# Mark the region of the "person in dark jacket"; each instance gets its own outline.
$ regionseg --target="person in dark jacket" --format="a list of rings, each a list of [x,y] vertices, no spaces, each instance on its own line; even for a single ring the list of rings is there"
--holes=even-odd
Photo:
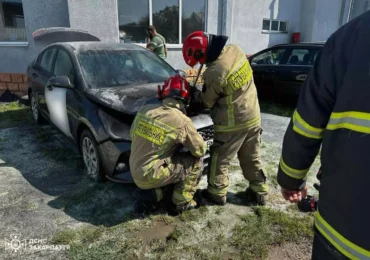
[[[370,66],[370,12],[367,12],[341,28],[328,39],[303,87],[296,110],[285,134],[281,158],[277,177],[285,199],[295,203],[307,195],[306,176],[321,147],[321,163],[322,167],[320,193],[320,198],[315,218],[315,234],[313,246],[312,259],[370,259],[370,211],[368,190],[370,182]]]

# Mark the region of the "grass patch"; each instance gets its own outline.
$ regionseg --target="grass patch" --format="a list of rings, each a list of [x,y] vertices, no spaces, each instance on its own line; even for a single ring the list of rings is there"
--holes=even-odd
[[[32,123],[33,119],[32,117],[32,113],[30,108],[22,104],[17,101],[18,102],[13,102],[2,104],[0,104],[0,129],[15,127],[26,125]]]
[[[268,246],[279,245],[290,242],[296,243],[298,241],[308,241],[312,239],[313,235],[312,225],[313,221],[313,217],[311,214],[304,217],[292,216],[280,211],[276,211],[271,209],[259,207],[255,207],[254,210],[255,214],[240,216],[243,222],[235,226],[233,230],[233,234],[231,238],[231,245],[238,249],[243,259],[265,259],[268,254]]]
[[[293,115],[295,108],[288,106],[277,104],[264,102],[260,102],[260,108],[261,112],[269,114],[279,115],[278,116],[290,117]]]

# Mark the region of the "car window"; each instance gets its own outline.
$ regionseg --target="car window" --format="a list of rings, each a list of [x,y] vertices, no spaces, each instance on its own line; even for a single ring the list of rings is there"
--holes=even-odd
[[[50,72],[52,71],[52,67],[53,59],[55,55],[56,51],[56,48],[52,48],[47,50],[43,53],[43,54],[41,58],[40,65],[41,67]]]
[[[155,83],[162,83],[171,76],[176,74],[176,71],[169,65],[156,55],[149,51],[145,50],[90,50],[86,51],[80,52],[78,56],[84,76],[90,88],[121,87],[132,85]]]
[[[71,83],[74,84],[74,77],[75,73],[73,64],[67,52],[61,49],[58,52],[55,63],[54,74],[56,76],[68,76],[70,80]]]
[[[293,49],[287,61],[286,65],[313,65],[319,51],[319,49]]]
[[[280,62],[286,51],[286,49],[273,49],[262,53],[258,55],[253,58],[251,64],[254,65],[264,65],[268,64],[272,65],[276,65],[280,64]]]

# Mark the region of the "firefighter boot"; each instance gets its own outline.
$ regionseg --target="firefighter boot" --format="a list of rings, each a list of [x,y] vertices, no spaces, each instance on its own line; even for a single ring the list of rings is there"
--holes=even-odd
[[[138,201],[143,210],[146,211],[152,212],[158,209],[159,208],[162,201],[167,201],[168,199],[167,198],[169,193],[171,194],[173,189],[172,185],[167,186],[169,187],[165,187],[154,189],[143,190],[138,188],[133,193],[134,198]]]
[[[209,201],[215,204],[220,205],[225,205],[227,200],[227,197],[225,196],[220,196],[214,195],[209,192],[206,189],[202,191],[202,196]]]
[[[253,204],[251,205],[264,206],[266,203],[266,197],[267,193],[258,193],[254,191],[250,188],[248,187],[245,192],[248,203]]]

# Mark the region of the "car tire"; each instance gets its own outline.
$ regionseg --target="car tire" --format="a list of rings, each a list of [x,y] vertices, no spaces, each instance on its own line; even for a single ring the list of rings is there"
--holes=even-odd
[[[101,157],[96,140],[90,130],[86,129],[81,132],[80,138],[80,142],[79,146],[84,163],[84,167],[89,178],[96,182],[100,182],[105,181],[105,175],[103,170]]]
[[[38,104],[36,95],[33,93],[31,93],[29,99],[30,97],[30,104],[33,118],[37,124],[40,124],[45,123],[45,119],[42,116],[39,108],[39,104]]]

